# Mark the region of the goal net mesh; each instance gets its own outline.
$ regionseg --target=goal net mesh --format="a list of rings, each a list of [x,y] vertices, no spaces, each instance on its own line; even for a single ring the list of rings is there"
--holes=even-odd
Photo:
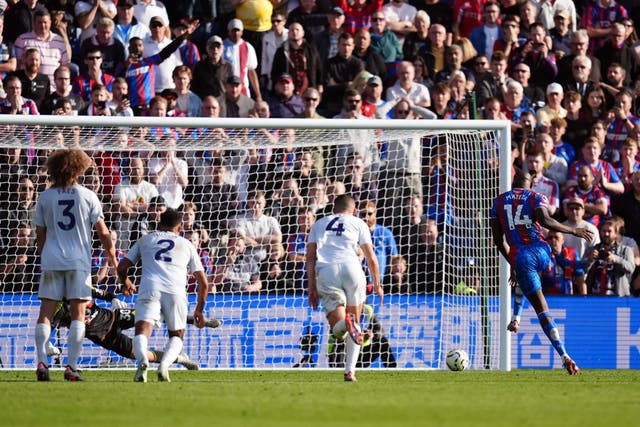
[[[498,369],[500,347],[498,254],[492,247],[488,218],[492,200],[499,192],[500,131],[487,129],[467,130],[431,130],[425,120],[422,130],[385,128],[390,121],[376,121],[375,128],[348,128],[353,121],[341,121],[340,127],[322,128],[315,122],[247,121],[240,125],[222,120],[215,127],[173,119],[150,121],[95,122],[90,126],[41,118],[41,122],[0,124],[0,183],[2,259],[0,305],[0,361],[3,368],[31,368],[35,367],[34,330],[40,304],[37,295],[40,273],[35,244],[35,227],[31,224],[38,196],[47,186],[46,158],[52,151],[63,147],[84,149],[95,161],[81,183],[97,192],[121,257],[138,238],[154,229],[157,214],[164,206],[183,210],[183,234],[198,247],[209,280],[214,286],[207,299],[206,316],[222,321],[221,327],[198,329],[188,324],[184,341],[186,354],[203,368],[248,368],[339,367],[343,362],[344,345],[331,337],[323,310],[312,311],[307,304],[304,258],[307,232],[314,221],[331,212],[332,197],[346,191],[358,201],[357,214],[370,225],[386,296],[381,306],[370,288],[361,324],[370,331],[360,358],[361,367],[446,368],[445,353],[458,347],[469,352],[472,369]],[[115,272],[107,267],[98,241],[92,255],[92,277],[95,288],[111,291],[132,307],[136,297],[122,297]],[[134,362],[84,340],[81,367],[132,367]],[[66,365],[66,328],[52,331],[51,343],[62,351],[50,360],[51,366]],[[166,328],[158,327],[149,343],[151,348],[162,349],[166,342]],[[188,287],[190,310],[195,307],[195,282]],[[232,267],[223,273],[223,262],[233,257]],[[100,307],[111,308],[110,302],[95,300]],[[132,337],[132,328],[122,332]]]

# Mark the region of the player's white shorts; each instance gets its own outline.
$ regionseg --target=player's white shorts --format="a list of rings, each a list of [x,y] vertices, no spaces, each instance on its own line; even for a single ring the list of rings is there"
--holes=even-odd
[[[83,300],[91,300],[92,296],[91,279],[90,271],[66,270],[61,271],[43,271],[40,278],[40,283],[38,293],[39,298],[60,301],[64,298],[68,300],[76,299]]]
[[[362,268],[359,264],[349,263],[342,264],[333,264],[322,266],[316,269],[317,277],[317,289],[319,298],[326,312],[330,313],[335,310],[338,306],[344,305],[349,306],[357,306],[364,303],[366,296],[366,278]]]
[[[135,306],[136,313],[135,315],[136,321],[143,320],[153,324],[159,323],[162,314],[168,330],[175,331],[185,329],[188,312],[188,304],[186,294],[173,294],[156,291],[148,291],[139,294],[136,299]]]

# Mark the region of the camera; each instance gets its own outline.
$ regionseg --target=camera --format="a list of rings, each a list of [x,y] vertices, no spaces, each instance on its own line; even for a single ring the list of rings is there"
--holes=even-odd
[[[614,105],[613,103],[613,107],[614,109],[618,109],[622,108],[622,105],[620,101],[615,101]]]
[[[136,52],[137,53],[133,53],[133,51],[130,55],[132,58],[137,59],[141,59],[142,57],[142,55],[141,54]]]
[[[129,100],[129,95],[127,94],[122,94],[121,99],[123,100],[121,101]]]
[[[608,249],[604,248],[600,250],[598,254],[598,259],[602,260],[606,260],[609,256],[610,252]]]
[[[540,49],[544,44],[540,42],[534,42],[532,46],[533,46],[534,49]]]
[[[101,109],[105,109],[106,107],[106,101],[98,101],[96,105],[97,107],[97,108]]]

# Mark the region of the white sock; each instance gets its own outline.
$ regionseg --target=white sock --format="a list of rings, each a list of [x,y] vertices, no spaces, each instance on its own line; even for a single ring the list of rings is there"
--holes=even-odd
[[[148,340],[146,336],[142,334],[138,335],[135,335],[133,341],[133,347],[134,355],[136,359],[139,363],[145,363],[148,367],[149,363],[148,356],[147,354]]]
[[[37,323],[35,330],[35,335],[37,358],[38,364],[41,362],[48,366],[48,358],[46,348],[46,344],[49,339],[51,331],[51,325],[43,323]]]
[[[345,342],[346,349],[345,366],[345,373],[351,372],[355,374],[355,370],[361,346],[357,344],[351,339],[346,339]]]
[[[345,336],[347,332],[347,325],[345,319],[338,321],[334,326],[332,331],[335,337],[340,340],[344,339]]]
[[[166,347],[165,346],[164,354],[159,364],[163,367],[167,367],[174,363],[180,354],[182,350],[183,346],[183,342],[181,338],[175,336],[171,337]]]
[[[73,370],[77,369],[78,360],[81,354],[82,346],[82,342],[84,338],[85,334],[85,325],[84,321],[73,320],[70,325],[69,329],[68,340],[68,364]]]
[[[179,354],[175,361],[175,363],[182,364],[180,363],[187,362],[189,359],[185,355],[181,354]]]

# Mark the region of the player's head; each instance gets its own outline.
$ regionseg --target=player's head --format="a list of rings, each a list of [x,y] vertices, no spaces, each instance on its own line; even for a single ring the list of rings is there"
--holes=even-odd
[[[338,195],[334,200],[334,213],[346,213],[351,212],[352,214],[355,210],[355,200],[351,196],[346,194]]]
[[[47,162],[47,168],[52,187],[56,187],[65,188],[77,182],[78,178],[83,175],[92,164],[92,160],[83,150],[66,149],[55,151],[48,159]]]
[[[169,230],[174,231],[179,230],[183,217],[182,213],[176,210],[171,208],[167,208],[167,210],[161,213],[160,217],[159,228],[163,230]]]
[[[531,183],[532,179],[530,174],[522,169],[516,168],[515,170],[515,174],[513,179],[512,188],[523,188],[528,189],[531,187]]]

